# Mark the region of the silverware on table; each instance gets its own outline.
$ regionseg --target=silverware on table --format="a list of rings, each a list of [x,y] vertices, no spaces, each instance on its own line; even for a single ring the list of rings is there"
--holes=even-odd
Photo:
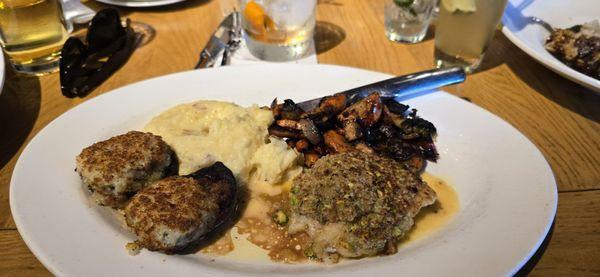
[[[530,24],[534,24],[538,25],[542,27],[546,30],[551,33],[556,29],[550,24],[544,20],[536,16],[528,16],[523,14],[523,10],[534,1],[524,1],[520,4],[516,6],[509,1],[506,6],[506,14],[514,14],[515,17],[504,16],[502,20],[508,20],[515,26],[520,30],[524,28]]]
[[[392,78],[344,91],[339,93],[345,94],[351,103],[366,96],[375,91],[379,92],[382,98],[394,98],[402,96],[435,89],[445,86],[464,82],[466,78],[465,70],[459,67],[435,69]],[[317,98],[296,104],[305,111],[311,110],[318,106],[322,98]]]
[[[549,32],[551,33],[554,32],[554,28],[547,22],[542,19],[535,16],[530,16],[529,18],[531,21],[532,22],[537,24],[541,26]]]
[[[242,29],[241,22],[241,17],[240,13],[234,10],[233,14],[233,25],[230,31],[230,36],[229,41],[223,53],[222,61],[221,62],[221,66],[229,65],[231,61],[231,56],[240,46],[242,34],[241,36]]]
[[[194,68],[196,69],[201,68],[205,68],[213,66],[215,64],[215,60],[221,52],[225,50],[231,38],[235,17],[236,19],[236,12],[232,12],[222,21],[218,27],[209,40],[205,47],[200,54],[199,60]]]
[[[84,24],[89,22],[93,18],[96,13],[95,11],[82,4],[79,0],[61,0],[62,8],[64,17],[68,25],[69,31],[72,31],[73,27],[72,28],[73,24]]]

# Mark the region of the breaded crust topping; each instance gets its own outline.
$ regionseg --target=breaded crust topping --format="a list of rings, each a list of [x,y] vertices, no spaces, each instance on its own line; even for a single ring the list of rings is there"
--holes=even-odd
[[[184,248],[204,234],[212,229],[216,221],[220,211],[218,203],[218,195],[213,194],[202,184],[197,180],[191,177],[174,176],[158,181],[143,189],[132,198],[125,208],[126,221],[138,237],[139,243],[149,250],[173,253]]]
[[[122,135],[116,136],[104,141],[96,143],[82,150],[76,159],[76,170],[82,178],[84,184],[91,192],[99,204],[117,208],[125,204],[129,197],[151,182],[158,180],[167,175],[171,165],[176,162],[172,150],[161,138],[150,133],[132,131]]]
[[[313,167],[305,172],[296,179],[291,190],[292,217],[307,222],[314,221],[319,223],[309,228],[332,229],[326,226],[336,226],[336,232],[342,232],[334,236],[327,236],[317,231],[312,234],[322,237],[315,240],[323,240],[323,237],[335,237],[335,241],[330,241],[330,246],[345,256],[354,256],[371,255],[382,252],[387,247],[390,252],[395,252],[395,244],[412,226],[414,217],[422,207],[432,204],[436,198],[435,192],[417,175],[395,160],[361,152],[355,151],[334,155],[328,155],[317,161]]]

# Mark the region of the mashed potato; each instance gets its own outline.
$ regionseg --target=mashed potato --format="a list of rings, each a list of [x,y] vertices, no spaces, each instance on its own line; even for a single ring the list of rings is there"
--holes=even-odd
[[[275,194],[280,192],[268,185],[280,183],[293,175],[297,175],[301,169],[297,164],[298,153],[287,147],[286,143],[276,138],[268,136],[267,128],[273,121],[272,111],[260,109],[257,105],[246,108],[231,103],[215,101],[198,101],[191,103],[178,105],[162,113],[154,118],[145,126],[144,130],[160,136],[174,149],[180,161],[179,175],[184,175],[192,173],[217,161],[223,162],[234,174],[239,182],[250,185],[262,193]]]

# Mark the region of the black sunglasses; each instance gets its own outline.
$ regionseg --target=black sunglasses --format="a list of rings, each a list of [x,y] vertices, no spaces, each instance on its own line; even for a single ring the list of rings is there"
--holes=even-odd
[[[125,63],[134,51],[142,36],[131,29],[129,18],[123,25],[117,10],[110,8],[99,11],[89,25],[86,37],[87,46],[79,39],[71,36],[64,44],[61,52],[60,67],[60,78],[62,94],[69,98],[84,97],[108,78]]]

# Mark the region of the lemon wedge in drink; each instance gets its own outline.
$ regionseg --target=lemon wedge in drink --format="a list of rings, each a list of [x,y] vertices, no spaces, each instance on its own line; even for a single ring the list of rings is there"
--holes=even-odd
[[[268,16],[262,6],[257,3],[253,1],[247,3],[245,8],[243,12],[243,15],[248,23],[252,33],[256,35],[263,35],[270,30],[275,29],[275,24],[272,19]]]
[[[477,8],[476,7],[476,0],[441,0],[442,4],[446,10],[450,12],[454,12],[458,11],[465,12],[475,12]]]

